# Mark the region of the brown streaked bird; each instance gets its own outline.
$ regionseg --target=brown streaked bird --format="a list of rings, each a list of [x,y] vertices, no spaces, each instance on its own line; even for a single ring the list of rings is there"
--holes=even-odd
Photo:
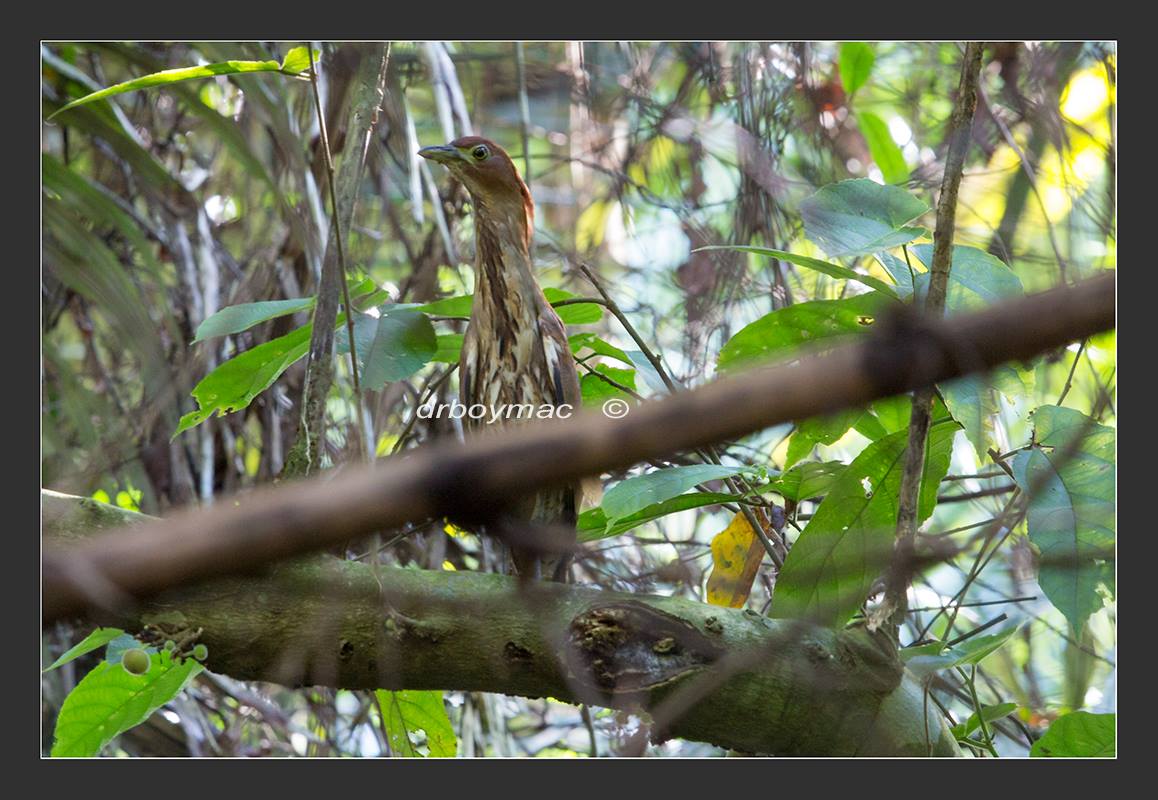
[[[472,200],[476,235],[475,290],[471,317],[464,338],[460,363],[460,402],[465,406],[483,404],[489,419],[492,409],[530,404],[537,410],[543,405],[581,407],[581,394],[576,368],[563,324],[537,283],[530,252],[535,204],[509,155],[492,140],[469,135],[445,145],[422,148],[418,155],[442,164],[465,186]],[[512,516],[537,523],[563,525],[574,529],[581,488],[574,486],[540,492],[509,510]],[[533,553],[510,548],[516,572],[524,577],[565,579],[570,558],[542,558]],[[465,421],[473,429],[486,427],[486,421],[473,421],[468,417]]]

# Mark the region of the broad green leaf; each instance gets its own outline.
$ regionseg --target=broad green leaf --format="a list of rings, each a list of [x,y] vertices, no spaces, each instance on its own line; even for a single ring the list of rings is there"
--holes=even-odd
[[[585,405],[600,405],[608,399],[615,397],[634,403],[636,398],[600,377],[602,375],[634,391],[635,391],[635,369],[622,369],[600,364],[591,368],[599,375],[589,373],[582,376],[580,383],[582,400]]]
[[[464,334],[437,334],[437,349],[435,353],[431,358],[431,361],[452,364],[457,363],[460,359],[464,338]]]
[[[315,302],[313,297],[286,300],[253,302],[226,307],[207,318],[198,326],[193,344],[214,337],[238,333],[265,321],[312,308]]]
[[[874,579],[885,571],[891,554],[897,520],[899,491],[904,467],[908,431],[898,431],[870,444],[839,476],[792,547],[777,581],[771,615],[777,618],[809,619],[834,627],[842,626],[863,602]],[[918,508],[918,522],[930,517],[935,507],[937,486],[948,470],[956,424],[950,421],[933,425],[929,433]]]
[[[288,51],[281,64],[280,71],[285,74],[292,75],[297,75],[307,70],[311,67],[310,54],[310,49],[306,46],[299,46]]]
[[[769,485],[769,489],[778,493],[785,498],[797,502],[825,494],[844,470],[846,465],[838,461],[808,462],[798,464],[785,471]]]
[[[1112,758],[1116,756],[1116,715],[1112,713],[1098,714],[1082,711],[1074,711],[1055,720],[1044,735],[1031,746],[1030,757]]]
[[[938,384],[938,388],[950,413],[960,423],[980,462],[984,462],[988,448],[993,443],[994,419],[1000,409],[997,391],[1009,397],[1024,397],[1029,387],[1025,386],[1020,374],[1014,366],[1006,364],[997,367],[987,374],[974,374]]]
[[[254,347],[218,366],[194,387],[192,394],[199,406],[198,410],[183,416],[173,437],[201,423],[215,413],[222,415],[245,408],[259,394],[266,389],[291,365],[307,354],[313,325],[308,324],[289,333]]]
[[[87,636],[79,643],[68,650],[42,672],[48,672],[107,644],[114,639],[124,634],[123,630],[116,628],[98,628]]]
[[[595,507],[580,514],[577,521],[579,542],[593,541],[617,535],[654,520],[684,510],[737,501],[735,495],[723,493],[693,492],[653,504],[636,513],[612,521],[610,525],[602,507]]]
[[[1015,711],[1019,706],[1015,703],[1002,703],[1002,704],[982,706],[980,717],[976,712],[971,715],[966,722],[952,727],[951,731],[957,739],[967,738],[972,732],[980,728],[982,719],[988,724],[1004,718]]]
[[[860,409],[849,409],[833,414],[809,418],[799,423],[790,438],[784,464],[787,469],[809,455],[817,444],[831,446],[843,437],[865,412]]]
[[[49,120],[65,111],[94,101],[137,90],[189,80],[226,75],[265,72],[283,72],[282,64],[272,60],[260,61],[241,61],[234,60],[198,66],[170,69],[137,78],[111,86],[68,103],[48,117]]]
[[[893,139],[887,124],[876,114],[861,111],[857,113],[857,119],[873,159],[887,184],[906,183],[909,179],[910,173],[901,149]]]
[[[830,257],[868,255],[905,244],[927,233],[925,229],[907,225],[929,210],[927,206],[904,189],[893,186],[883,186],[868,179],[854,179],[825,186],[801,204],[801,213],[808,238],[822,247]]]
[[[577,304],[561,306],[555,309],[562,322],[567,325],[578,325],[599,322],[603,315],[603,307],[595,303],[577,303]],[[552,287],[548,287],[543,290],[548,302],[554,304],[564,300],[574,299],[579,296],[570,292]]]
[[[380,315],[376,318],[368,314],[358,314],[353,325],[362,388],[379,391],[387,382],[402,380],[412,375],[432,360],[438,349],[438,339],[428,316],[410,307],[385,305],[378,308]],[[349,353],[349,333],[343,326],[334,337],[338,354]]]
[[[52,757],[89,757],[98,755],[101,749],[116,736],[146,720],[153,712],[174,698],[204,667],[192,658],[176,664],[167,651],[151,654],[151,668],[143,675],[132,675],[119,664],[103,662],[86,675],[66,697],[57,719]]]
[[[746,604],[754,581],[766,551],[761,541],[743,513],[736,513],[727,527],[711,540],[712,568],[706,584],[707,600],[709,604],[740,609]]]
[[[731,245],[711,245],[698,248],[691,252],[698,252],[708,250],[728,250],[746,252],[784,260],[802,267],[817,271],[835,278],[855,281],[877,290],[891,297],[896,297],[897,293],[894,287],[873,276],[859,273],[846,267],[819,259],[764,247]]]
[[[1115,429],[1098,424],[1076,410],[1055,406],[1040,406],[1034,413],[1035,441],[1041,446],[1020,452],[1014,458],[1012,468],[1016,482],[1023,491],[1034,489],[1029,502],[1027,524],[1029,538],[1041,555],[1038,581],[1050,602],[1064,614],[1076,633],[1081,631],[1088,617],[1102,608],[1104,601],[1101,588],[1111,586],[1113,567],[1106,562],[1115,545],[1116,482],[1115,455]],[[1067,453],[1074,438],[1085,433],[1073,454]]]
[[[626,517],[650,506],[680,495],[701,483],[733,476],[751,470],[751,468],[705,464],[672,467],[629,478],[616,484],[605,492],[602,503],[602,508],[608,519],[612,521]]]
[[[784,355],[803,345],[862,333],[870,327],[878,314],[882,313],[888,301],[880,294],[870,293],[837,300],[821,300],[795,304],[772,312],[742,328],[721,348],[717,364],[719,370],[728,370],[746,362]]]
[[[437,690],[429,691],[413,690],[399,691],[377,690],[375,694],[393,755],[406,758],[423,757],[415,738],[419,731],[425,732],[426,743],[431,757],[442,758],[452,758],[456,755],[457,740],[444,703],[443,692]]]
[[[866,83],[871,72],[875,58],[872,46],[863,42],[846,42],[841,44],[839,55],[839,72],[842,86],[846,94],[851,95]]]
[[[1004,262],[987,252],[975,247],[954,244],[952,249],[950,274],[946,298],[946,315],[952,315],[985,308],[1004,299],[1022,295],[1023,288],[1019,278]],[[927,295],[930,277],[928,271],[917,275],[915,290],[918,302],[923,306]],[[911,252],[927,266],[931,266],[933,250],[932,244],[921,244],[911,247]]]

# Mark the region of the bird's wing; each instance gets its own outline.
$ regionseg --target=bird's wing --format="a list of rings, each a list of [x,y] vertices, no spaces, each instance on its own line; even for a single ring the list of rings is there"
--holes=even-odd
[[[581,392],[576,367],[564,326],[555,311],[549,305],[540,312],[539,320],[540,340],[543,346],[548,373],[553,395],[552,399],[556,406],[567,404],[571,405],[573,410],[578,410],[581,404]]]

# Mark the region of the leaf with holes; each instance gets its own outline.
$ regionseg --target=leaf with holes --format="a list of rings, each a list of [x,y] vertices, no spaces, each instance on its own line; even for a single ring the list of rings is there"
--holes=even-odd
[[[457,748],[457,740],[446,710],[442,691],[427,691],[415,690],[399,691],[377,690],[375,694],[393,755],[406,758],[423,757],[417,741],[420,731],[425,734],[425,743],[432,758],[454,758]]]

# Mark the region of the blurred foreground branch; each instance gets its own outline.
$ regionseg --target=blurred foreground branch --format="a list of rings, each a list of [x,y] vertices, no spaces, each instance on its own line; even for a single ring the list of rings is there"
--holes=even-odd
[[[206,510],[188,511],[144,525],[147,535],[124,531],[66,548],[46,547],[43,563],[43,615],[45,623],[92,608],[107,607],[207,578],[253,570],[278,560],[324,548],[375,530],[444,515],[465,521],[490,519],[518,496],[608,470],[741,436],[783,422],[832,412],[1017,359],[1026,359],[1114,326],[1115,277],[1111,272],[1080,284],[997,305],[983,311],[946,320],[925,320],[904,306],[877,321],[873,334],[819,356],[752,370],[639,407],[620,420],[591,411],[461,443],[447,440],[371,466],[260,490]]]

